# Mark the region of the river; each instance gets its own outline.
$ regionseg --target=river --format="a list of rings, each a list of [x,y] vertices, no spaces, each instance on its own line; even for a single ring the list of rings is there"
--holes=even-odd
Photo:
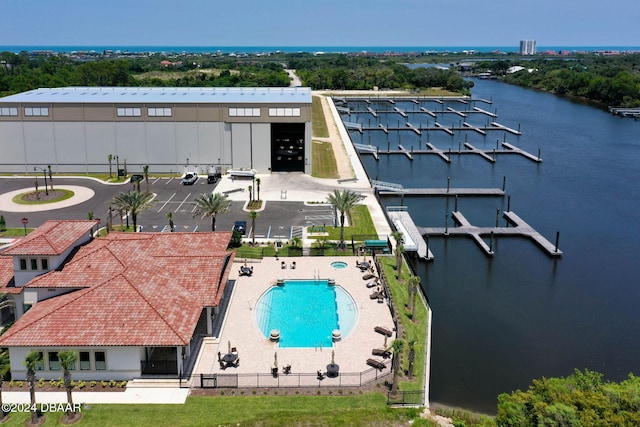
[[[475,103],[478,107],[498,114],[497,122],[522,131],[520,136],[491,131],[486,137],[472,131],[459,131],[452,137],[439,130],[419,137],[412,131],[350,133],[354,142],[396,148],[399,140],[405,147],[423,148],[427,140],[439,148],[456,150],[465,140],[479,148],[491,149],[503,139],[537,156],[539,149],[543,160],[540,164],[516,155],[498,155],[495,164],[475,155],[453,155],[451,164],[434,155],[417,155],[413,161],[402,155],[382,156],[379,161],[364,153],[361,158],[371,178],[398,183],[406,187],[446,187],[448,177],[452,187],[501,187],[506,176],[506,194],[511,195],[511,209],[553,243],[560,231],[559,247],[565,254],[554,260],[527,239],[504,237],[495,240],[495,256],[487,257],[471,239],[460,237],[430,237],[429,245],[436,258],[433,262],[416,261],[414,265],[433,309],[433,328],[431,382],[431,401],[495,413],[498,394],[528,387],[534,378],[571,375],[574,369],[589,369],[604,373],[606,379],[618,381],[640,371],[640,261],[640,214],[640,122],[618,118],[600,109],[546,93],[516,87],[492,80],[476,80],[472,98],[492,100],[493,104]],[[417,226],[445,227],[445,215],[453,210],[453,199],[434,197],[385,198],[385,205],[406,204]],[[506,210],[507,197],[459,198],[459,209],[474,225],[495,226],[497,209]],[[395,127],[406,120],[387,103],[373,103],[370,107],[381,112],[379,121]],[[376,125],[377,120],[369,113],[350,115],[345,121]],[[438,113],[437,120],[447,127],[465,120],[454,114]],[[434,123],[428,114],[409,113],[408,120],[414,125]],[[490,117],[471,113],[466,120],[477,125],[485,123]],[[395,106],[407,112],[419,107],[410,102],[398,102]],[[458,102],[444,104],[459,110],[471,109]],[[425,108],[439,111],[444,108],[434,103],[424,103]]]

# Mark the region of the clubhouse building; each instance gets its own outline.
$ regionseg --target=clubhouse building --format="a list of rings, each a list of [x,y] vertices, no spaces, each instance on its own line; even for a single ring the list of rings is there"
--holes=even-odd
[[[131,172],[140,172],[146,164],[152,172],[181,173],[185,166],[196,167],[199,173],[206,173],[207,166],[221,166],[222,170],[244,168],[255,169],[261,173],[284,171],[311,173],[311,90],[306,88],[206,88],[74,87],[42,88],[0,98],[0,140],[3,146],[0,169],[13,173],[32,173],[35,167],[51,166],[54,173],[75,172],[109,172],[109,154],[114,166],[125,167]]]

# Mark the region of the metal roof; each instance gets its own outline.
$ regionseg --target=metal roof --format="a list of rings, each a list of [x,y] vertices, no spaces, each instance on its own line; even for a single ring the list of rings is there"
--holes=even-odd
[[[311,89],[306,87],[282,88],[216,88],[141,87],[65,87],[63,88],[41,88],[1,98],[0,103],[125,103],[257,103],[274,104],[283,103],[312,103]]]

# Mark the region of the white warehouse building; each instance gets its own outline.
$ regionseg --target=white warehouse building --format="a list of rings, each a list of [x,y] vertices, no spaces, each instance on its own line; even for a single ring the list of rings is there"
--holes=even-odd
[[[108,172],[110,154],[113,158],[113,165],[126,165],[130,173],[139,173],[145,164],[154,172],[182,172],[186,165],[195,166],[204,174],[208,165],[219,165],[225,168],[251,168],[263,173],[270,171],[297,171],[311,174],[311,90],[307,88],[151,88],[125,87],[66,87],[37,89],[0,98],[0,168],[3,172],[30,173],[37,167],[51,166],[54,172]]]

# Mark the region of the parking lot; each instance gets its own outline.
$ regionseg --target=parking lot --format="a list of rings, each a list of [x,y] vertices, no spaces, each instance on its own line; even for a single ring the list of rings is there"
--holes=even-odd
[[[201,177],[192,185],[183,185],[181,178],[149,178],[149,192],[156,194],[153,207],[138,215],[138,224],[145,231],[170,232],[168,214],[172,212],[175,230],[184,232],[203,231],[211,231],[211,220],[195,214],[194,200],[203,193],[214,191],[218,184],[207,184],[207,177]],[[312,225],[333,225],[334,215],[331,206],[320,204],[307,205],[299,201],[265,201],[264,209],[259,211],[255,223],[256,228],[255,233],[256,238],[287,240],[298,234],[300,227]],[[28,214],[17,212],[1,212],[5,217],[8,227],[22,227],[22,218],[28,215],[28,227],[36,227],[50,219],[86,219],[91,211],[95,219],[100,217],[102,227],[106,224],[108,208],[113,197],[120,193],[135,189],[134,184],[128,183],[115,185],[82,178],[55,178],[54,185],[77,185],[90,188],[96,193],[91,199],[73,206],[42,212],[32,212]],[[216,230],[232,230],[235,221],[242,220],[247,221],[247,237],[251,236],[251,221],[247,212],[242,209],[249,198],[248,183],[239,183],[229,212],[216,215]],[[34,178],[2,178],[0,182],[0,193],[14,190],[32,188]],[[118,212],[114,211],[112,221],[115,226],[121,223]],[[140,186],[141,191],[146,191],[147,182],[141,181]],[[247,199],[239,200],[244,194]],[[126,224],[126,217],[121,220]]]

